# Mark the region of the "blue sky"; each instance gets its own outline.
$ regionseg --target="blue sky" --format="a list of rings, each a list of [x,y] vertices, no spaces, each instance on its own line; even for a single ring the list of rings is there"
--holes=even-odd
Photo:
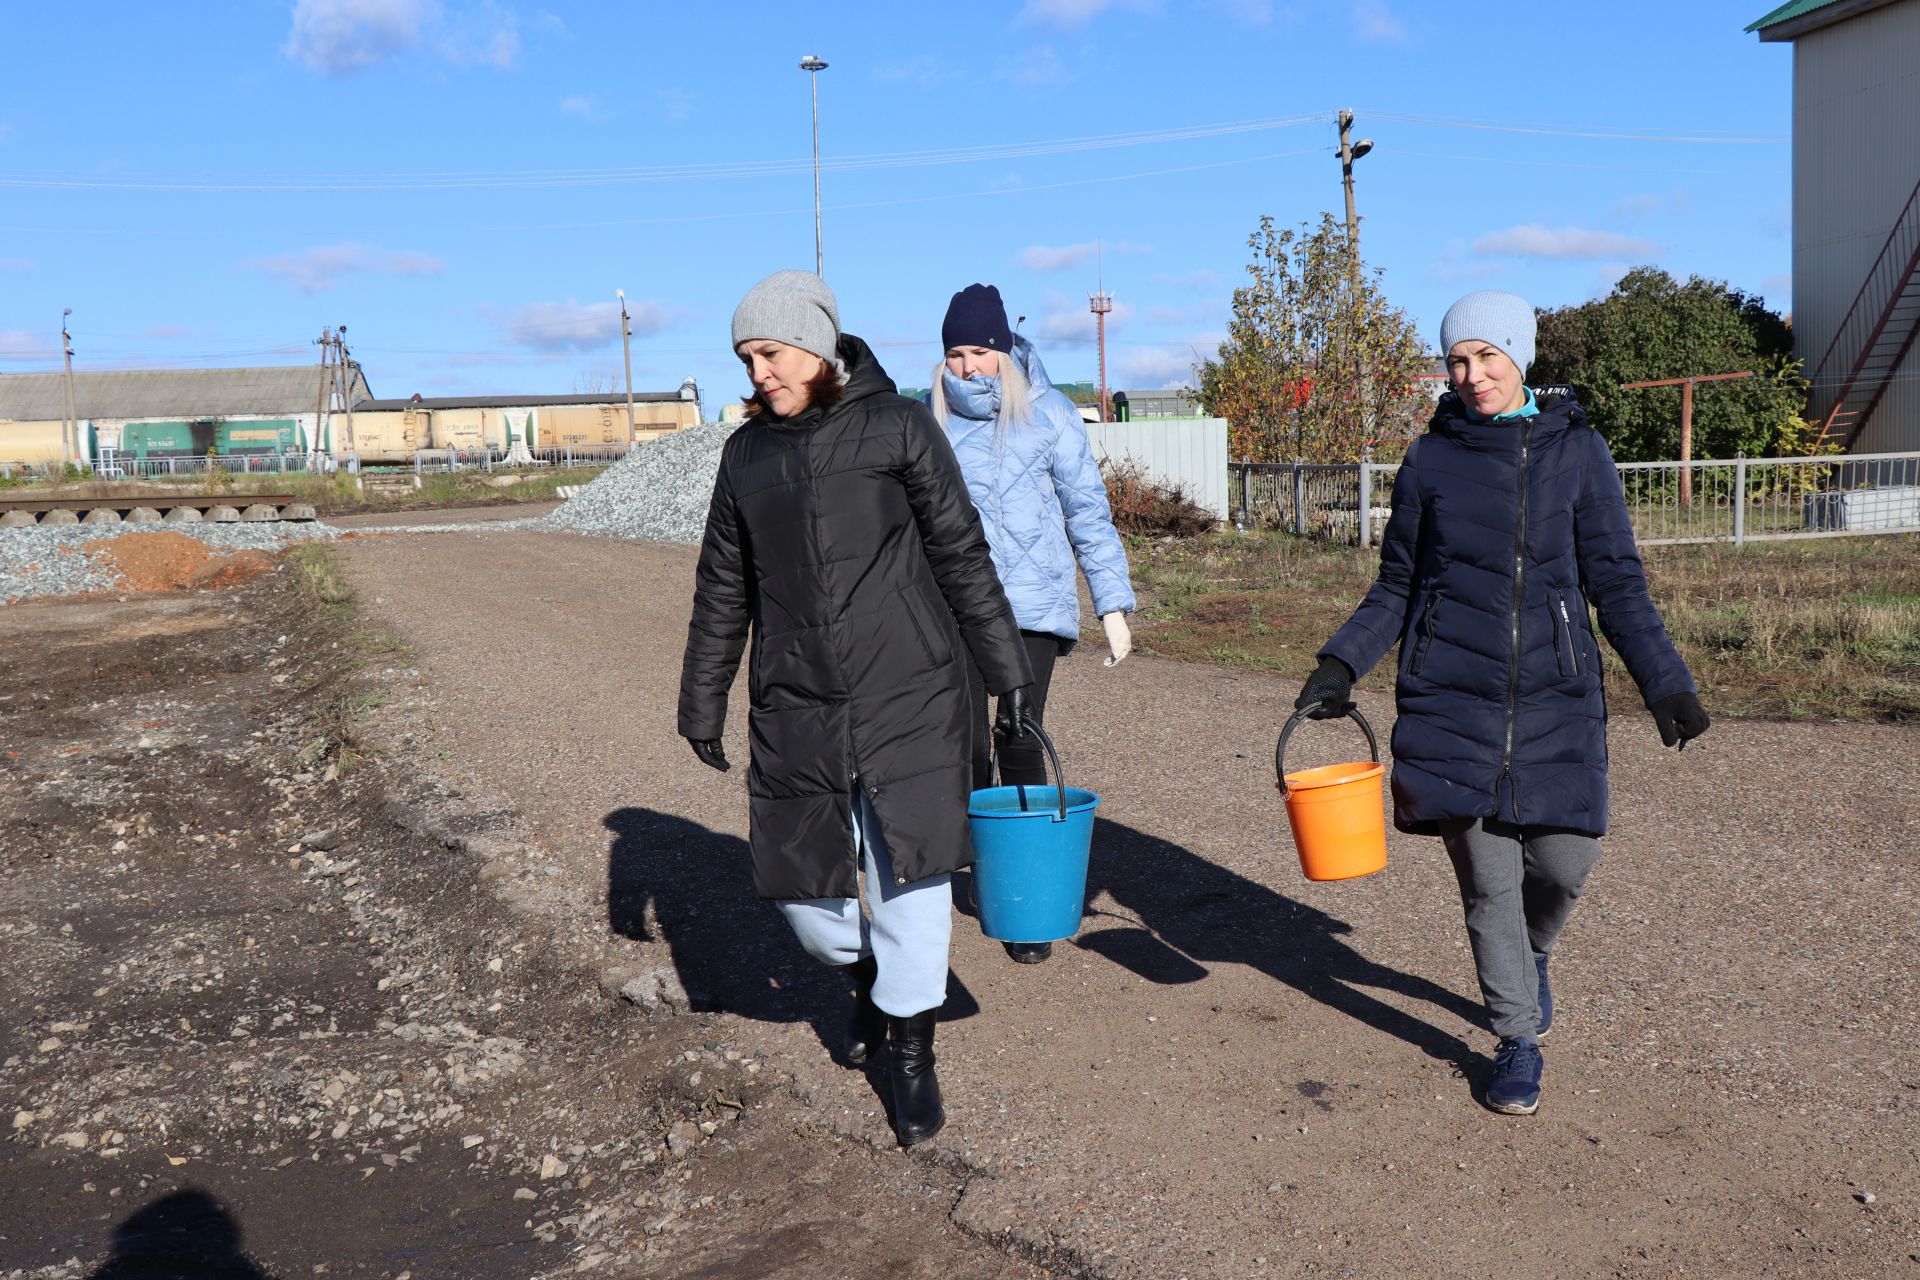
[[[342,323],[377,395],[565,391],[621,385],[616,287],[631,301],[636,389],[669,389],[696,375],[710,407],[745,388],[728,348],[731,307],[762,274],[814,263],[807,53],[829,60],[819,79],[826,268],[847,330],[869,338],[899,383],[924,386],[948,297],[973,280],[996,283],[1058,380],[1092,379],[1097,366],[1086,299],[1102,266],[1110,294],[1109,383],[1117,388],[1177,384],[1220,337],[1260,214],[1291,224],[1342,208],[1334,113],[1347,106],[1375,149],[1355,165],[1364,254],[1429,337],[1450,300],[1471,288],[1506,287],[1546,307],[1586,300],[1638,263],[1719,278],[1788,306],[1791,52],[1741,32],[1766,3],[1479,4],[1452,8],[1389,0],[1313,6],[1272,0],[1014,0],[973,4],[537,4],[506,0],[237,0],[199,5],[60,6],[0,0],[9,74],[0,83],[0,372],[59,367],[59,313],[71,306],[77,369],[307,362],[322,326]]]

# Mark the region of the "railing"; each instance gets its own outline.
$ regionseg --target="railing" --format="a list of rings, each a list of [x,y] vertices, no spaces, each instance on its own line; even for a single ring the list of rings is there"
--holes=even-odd
[[[1775,458],[1615,464],[1637,539],[1643,545],[1760,541],[1920,531],[1920,452],[1802,458]],[[1229,483],[1236,526],[1281,528],[1302,535],[1366,546],[1378,540],[1389,515],[1395,464],[1354,464],[1229,464]]]
[[[508,465],[508,451],[490,448],[472,449],[429,449],[413,451],[408,468],[418,474],[428,474],[467,470],[491,471]],[[560,468],[607,465],[627,456],[633,446],[616,444],[612,445],[570,445],[535,448],[529,451],[533,466],[550,466]]]
[[[1885,390],[1887,379],[1913,340],[1916,322],[1911,310],[1916,273],[1920,273],[1920,182],[1894,222],[1887,239],[1813,373],[1812,394],[1815,420],[1822,422],[1823,435],[1851,444]]]
[[[291,474],[330,470],[331,462],[323,455],[318,457],[302,452],[290,452],[133,458],[118,454],[99,458],[92,466],[93,476],[103,479],[155,479],[178,476],[203,476],[218,470],[233,475]]]

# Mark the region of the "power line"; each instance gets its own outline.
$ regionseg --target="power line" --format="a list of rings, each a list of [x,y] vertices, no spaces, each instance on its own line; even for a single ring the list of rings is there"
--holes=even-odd
[[[1368,110],[1362,113],[1371,119],[1423,126],[1603,140],[1714,145],[1790,145],[1790,138],[1783,135],[1728,131],[1686,133],[1635,127],[1600,126],[1590,127],[1521,124]]]

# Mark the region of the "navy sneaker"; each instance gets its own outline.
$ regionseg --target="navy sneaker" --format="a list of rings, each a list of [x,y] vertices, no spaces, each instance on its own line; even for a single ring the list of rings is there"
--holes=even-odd
[[[1551,1029],[1553,1021],[1553,998],[1548,975],[1548,955],[1540,954],[1535,956],[1538,979],[1538,1006],[1540,1019],[1536,1037],[1545,1037]]]
[[[1493,1072],[1485,1093],[1485,1105],[1496,1112],[1515,1115],[1532,1115],[1538,1108],[1543,1067],[1543,1059],[1537,1043],[1531,1038],[1513,1037],[1501,1040],[1495,1055]]]

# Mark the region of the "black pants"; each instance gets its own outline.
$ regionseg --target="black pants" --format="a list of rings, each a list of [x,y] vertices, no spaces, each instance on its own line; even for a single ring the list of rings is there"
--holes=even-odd
[[[994,739],[992,720],[995,713],[981,673],[968,654],[973,726],[972,753],[974,788],[981,789],[993,785],[991,761]],[[1021,634],[1035,679],[1027,691],[1028,716],[1035,724],[1044,724],[1044,711],[1054,663],[1071,645],[1058,635],[1022,630]],[[1046,757],[1036,738],[1028,736],[1025,740],[1001,744],[1001,780],[1004,785],[1046,785]]]

